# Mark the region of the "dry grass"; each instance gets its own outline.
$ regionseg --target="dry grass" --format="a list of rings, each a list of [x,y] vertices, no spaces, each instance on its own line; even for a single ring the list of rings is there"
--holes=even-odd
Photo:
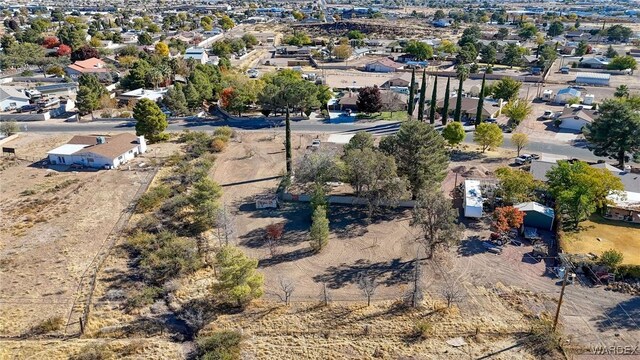
[[[569,253],[582,254],[592,253],[600,256],[604,251],[611,249],[615,249],[623,253],[624,257],[623,264],[629,264],[640,265],[640,230],[640,225],[631,224],[619,221],[608,220],[598,215],[594,215],[588,220],[580,224],[581,229],[577,232],[571,233],[566,233],[561,245],[564,251]],[[596,240],[600,237],[600,241]]]

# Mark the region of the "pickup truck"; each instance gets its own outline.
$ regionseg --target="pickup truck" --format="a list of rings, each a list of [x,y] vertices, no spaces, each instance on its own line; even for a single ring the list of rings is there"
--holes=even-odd
[[[519,165],[522,165],[530,163],[532,160],[536,160],[540,159],[540,156],[537,154],[523,154],[521,155],[515,159],[515,163]]]

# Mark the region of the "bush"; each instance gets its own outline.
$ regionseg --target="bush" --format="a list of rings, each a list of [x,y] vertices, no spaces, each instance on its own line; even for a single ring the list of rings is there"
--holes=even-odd
[[[100,114],[101,119],[102,118],[111,118],[111,116],[112,116],[110,112],[105,111]]]
[[[39,335],[61,330],[64,324],[64,319],[60,316],[55,316],[47,319],[43,321],[31,329],[31,333],[35,335]]]
[[[83,347],[78,354],[69,357],[69,360],[109,360],[114,359],[116,354],[111,350],[104,344],[90,344]]]
[[[432,324],[428,321],[424,320],[421,320],[415,323],[415,331],[417,336],[423,339],[426,339],[432,333],[433,329],[433,328]]]
[[[35,73],[31,70],[26,70],[20,73],[22,74],[19,75],[27,77],[35,75],[33,74]]]
[[[211,144],[212,151],[216,152],[217,153],[221,152],[226,148],[227,142],[220,138],[217,138],[213,140]]]
[[[128,111],[124,111],[119,114],[120,119],[121,118],[132,118],[132,113]]]
[[[325,119],[329,119],[330,117],[328,110],[324,109],[322,109],[321,112],[321,116]]]
[[[240,359],[240,343],[242,339],[241,335],[237,332],[233,331],[219,331],[210,336],[198,339],[197,341],[198,359],[214,360],[231,360]]]
[[[153,304],[156,299],[160,298],[163,294],[162,288],[158,287],[151,286],[149,287],[144,287],[142,290],[138,291],[134,294],[129,296],[126,303],[126,308],[130,310],[131,309],[135,309]]]
[[[598,263],[602,265],[606,266],[611,269],[614,269],[623,262],[624,257],[622,253],[613,249],[611,249],[604,252],[600,257]]]
[[[640,265],[622,265],[617,267],[617,272],[618,276],[624,279],[639,280],[640,280]]]
[[[227,126],[223,126],[218,128],[214,131],[214,136],[223,136],[229,138],[231,138],[235,136],[235,132],[234,131],[231,127]]]
[[[202,266],[197,250],[198,248],[195,239],[179,237],[172,233],[166,231],[152,237],[149,242],[142,243],[141,253],[140,268],[142,274],[150,283],[161,284],[166,281],[173,278],[196,271]]]
[[[171,189],[164,185],[160,185],[148,191],[140,197],[136,206],[136,211],[139,213],[144,213],[150,211],[154,209],[164,201],[171,195]]]
[[[486,74],[493,74],[494,70],[492,65],[489,65],[486,69]]]

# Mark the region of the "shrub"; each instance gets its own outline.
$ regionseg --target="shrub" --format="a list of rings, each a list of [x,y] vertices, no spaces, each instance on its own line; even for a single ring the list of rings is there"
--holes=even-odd
[[[241,335],[237,332],[233,331],[219,331],[210,336],[198,339],[197,341],[198,359],[217,360],[231,360],[240,359],[240,343],[242,339]]]
[[[640,265],[620,265],[622,266],[618,266],[617,270],[618,276],[619,276],[624,279],[627,279],[640,280]]]
[[[138,291],[134,294],[129,296],[126,303],[126,309],[134,309],[150,305],[157,299],[163,295],[163,290],[159,287],[151,286],[149,287],[144,287],[142,290]]]
[[[169,279],[193,272],[201,267],[201,262],[197,250],[198,248],[195,239],[179,237],[174,234],[165,231],[153,237],[150,242],[144,243],[141,253],[140,268],[142,275],[150,282],[156,284],[161,284]]]
[[[104,344],[90,344],[83,347],[78,354],[69,357],[69,360],[109,360],[114,359],[116,354],[111,350]]]
[[[485,70],[486,74],[493,74],[494,71],[493,66],[489,65],[486,70],[486,72]]]
[[[47,319],[43,321],[31,329],[31,333],[35,335],[39,335],[49,333],[55,331],[61,330],[64,323],[62,316],[55,316]]]
[[[328,110],[324,109],[322,109],[321,112],[321,116],[325,119],[329,119],[330,117]]]
[[[130,118],[132,117],[132,113],[128,111],[124,111],[119,114],[120,119],[121,118]]]
[[[417,336],[423,339],[426,339],[432,333],[433,329],[433,328],[432,324],[428,321],[424,320],[420,320],[415,323],[415,331]]]
[[[598,263],[602,265],[606,266],[611,269],[614,269],[623,262],[624,257],[622,253],[613,249],[611,249],[604,252],[600,257]]]
[[[217,153],[221,152],[226,148],[227,142],[220,138],[217,138],[213,140],[211,144],[212,151],[216,152]]]
[[[111,118],[111,116],[112,116],[110,112],[105,111],[100,114],[101,119],[102,118]]]
[[[223,126],[218,128],[214,131],[214,136],[223,136],[229,138],[231,138],[235,136],[235,132],[234,131],[231,127],[227,126]]]
[[[27,77],[35,75],[33,74],[35,73],[31,70],[26,70],[20,73],[22,74],[19,75]]]
[[[526,345],[531,348],[534,354],[539,356],[556,353],[560,350],[561,340],[558,332],[554,331],[552,321],[545,318],[534,320]]]
[[[164,185],[160,185],[148,191],[140,197],[136,206],[136,212],[141,213],[147,212],[154,209],[159,205],[171,195],[171,189]]]

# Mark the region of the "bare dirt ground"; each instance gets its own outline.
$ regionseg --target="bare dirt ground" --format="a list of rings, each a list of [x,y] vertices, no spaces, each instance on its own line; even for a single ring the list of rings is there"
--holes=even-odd
[[[39,167],[25,161],[13,162],[3,159],[6,166],[0,173],[0,214],[1,220],[0,260],[0,335],[17,335],[25,332],[40,322],[52,317],[61,316],[66,324],[73,303],[76,298],[79,280],[87,267],[100,250],[108,234],[112,229],[145,179],[145,173],[137,171],[58,171]],[[29,134],[22,136],[6,145],[17,148],[18,153],[25,154],[32,158],[43,158],[48,150],[69,140],[69,135],[46,136]]]

